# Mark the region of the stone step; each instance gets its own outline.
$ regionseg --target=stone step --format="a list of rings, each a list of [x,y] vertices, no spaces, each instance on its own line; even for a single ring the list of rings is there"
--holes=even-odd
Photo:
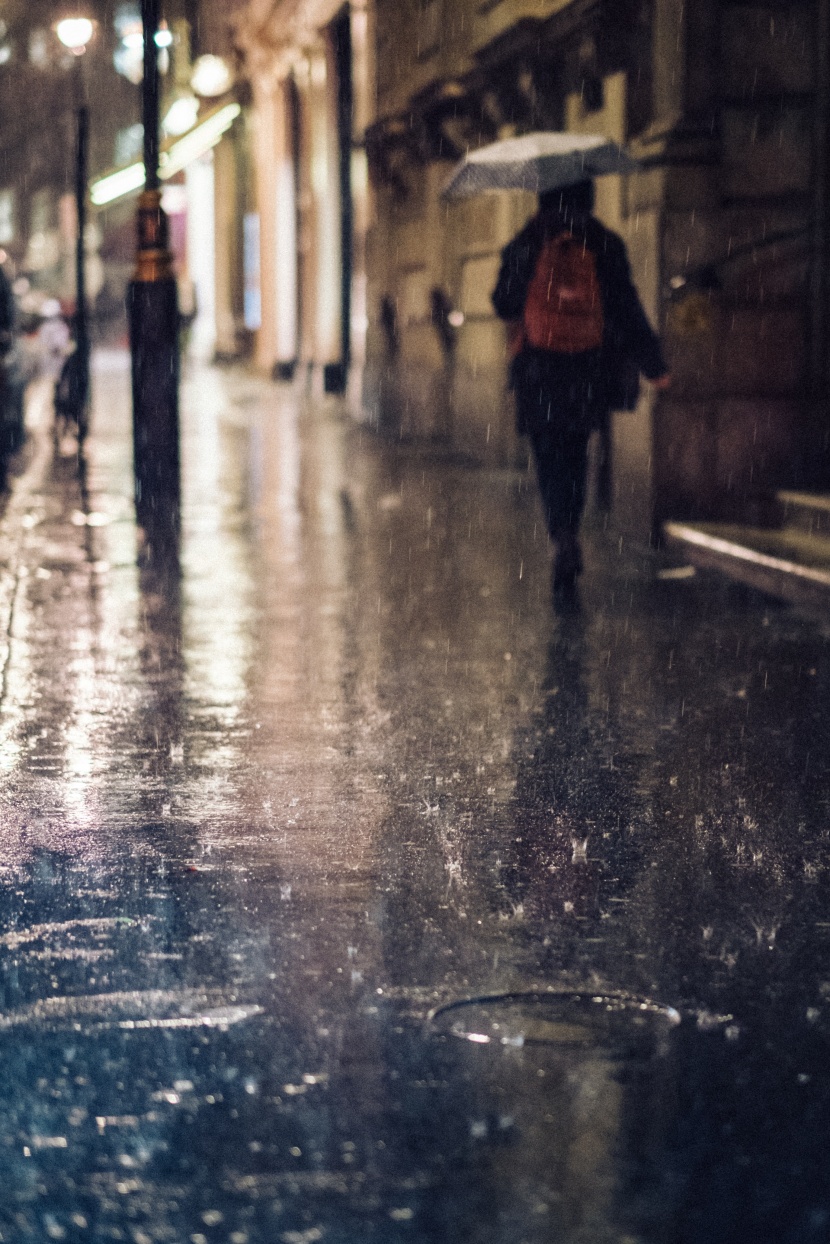
[[[793,526],[817,535],[830,535],[830,495],[790,491],[782,491],[777,494],[777,499],[781,507],[783,521],[788,526]]]
[[[667,522],[663,528],[667,545],[682,553],[689,562],[697,567],[721,571],[737,581],[775,597],[827,613],[830,609],[830,535],[816,534],[792,523],[780,529],[757,528],[733,524]]]

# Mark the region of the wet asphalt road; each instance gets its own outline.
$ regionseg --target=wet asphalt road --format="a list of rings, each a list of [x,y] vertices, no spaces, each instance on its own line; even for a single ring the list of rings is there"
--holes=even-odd
[[[830,838],[828,834],[828,638],[815,623],[712,578],[658,579],[661,562],[594,534],[579,606],[556,613],[549,599],[549,562],[533,489],[521,474],[484,472],[431,452],[385,444],[341,418],[336,403],[305,405],[286,390],[234,372],[197,372],[186,382],[181,566],[138,567],[131,503],[129,413],[124,359],[100,356],[86,491],[80,489],[73,457],[50,458],[48,437],[36,436],[0,527],[2,650],[0,725],[0,1240],[262,1243],[645,1244],[830,1240]]]

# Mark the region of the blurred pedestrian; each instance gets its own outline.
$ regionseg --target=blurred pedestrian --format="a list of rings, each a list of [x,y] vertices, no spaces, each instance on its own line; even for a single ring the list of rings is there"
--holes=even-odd
[[[27,379],[25,371],[23,352],[20,346],[18,330],[17,311],[13,288],[3,265],[6,258],[5,252],[0,252],[2,256],[0,260],[0,487],[5,487],[8,458],[21,446],[24,436],[24,398]]]
[[[44,301],[40,311],[41,321],[37,333],[37,346],[41,372],[53,381],[57,380],[69,349],[71,338],[69,328],[63,315],[59,300],[51,298]]]
[[[578,532],[585,500],[589,434],[615,409],[632,409],[636,403],[640,372],[661,388],[670,382],[659,341],[646,316],[632,281],[624,242],[593,217],[594,187],[590,180],[540,194],[538,213],[504,249],[499,277],[492,299],[497,315],[508,322],[508,341],[512,357],[510,380],[516,396],[517,430],[530,438],[549,533],[556,546],[553,581],[554,591],[571,591],[583,567]]]
[[[0,356],[7,354],[12,349],[17,325],[17,319],[16,306],[12,287],[1,261],[0,264]],[[5,259],[5,252],[1,253]]]

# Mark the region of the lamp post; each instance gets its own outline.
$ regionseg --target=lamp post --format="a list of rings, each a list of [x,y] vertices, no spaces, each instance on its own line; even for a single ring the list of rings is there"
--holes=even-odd
[[[75,402],[79,436],[83,439],[86,429],[86,418],[90,388],[89,373],[90,350],[85,272],[85,239],[87,212],[88,152],[89,113],[82,64],[82,58],[94,33],[94,24],[87,16],[68,16],[56,24],[55,31],[60,41],[74,56],[74,78],[76,130],[75,191],[77,225],[76,248],[76,305],[74,331],[77,358]]]
[[[179,469],[178,391],[179,371],[177,291],[168,241],[168,222],[161,206],[159,182],[159,77],[156,39],[159,23],[159,0],[142,0],[141,8],[144,37],[144,72],[142,88],[145,188],[138,201],[136,269],[128,291],[128,309],[132,363],[133,431],[136,510],[139,523],[150,540],[161,526],[178,523]]]

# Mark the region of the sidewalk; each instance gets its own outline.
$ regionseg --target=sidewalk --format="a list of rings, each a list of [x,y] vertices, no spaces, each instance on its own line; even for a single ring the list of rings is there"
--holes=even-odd
[[[43,424],[0,524],[0,600],[5,638],[0,704],[0,1068],[1,1240],[262,1243],[676,1244],[822,1239],[830,1218],[822,1121],[830,1103],[826,953],[830,868],[826,835],[828,649],[822,630],[759,597],[703,576],[659,577],[660,564],[598,532],[589,535],[580,607],[558,616],[549,601],[550,560],[531,479],[514,472],[483,472],[421,448],[392,446],[345,419],[335,399],[319,404],[239,370],[193,370],[183,386],[183,530],[179,586],[138,571],[131,495],[128,375],[123,355],[98,355],[85,496],[72,457],[53,459]]]

